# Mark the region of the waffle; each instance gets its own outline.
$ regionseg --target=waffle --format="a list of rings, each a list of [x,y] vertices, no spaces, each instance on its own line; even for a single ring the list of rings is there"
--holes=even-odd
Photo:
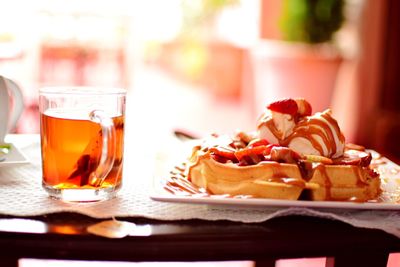
[[[348,165],[321,165],[316,168],[312,177],[309,182],[313,184],[317,184],[318,186],[309,192],[309,198],[313,200],[334,200],[363,202],[375,199],[380,195],[380,179],[367,167]]]
[[[209,151],[205,152],[199,149],[195,149],[188,165],[187,176],[190,181],[197,186],[205,189],[212,194],[227,194],[233,196],[243,195],[258,198],[285,199],[290,200],[304,199],[322,201],[326,200],[339,201],[352,201],[363,202],[375,199],[379,196],[380,190],[380,178],[367,166],[336,164],[332,165],[328,165],[321,163],[299,161],[298,163],[281,163],[273,161],[262,161],[255,165],[243,166],[230,162],[226,163],[222,163],[215,160]]]

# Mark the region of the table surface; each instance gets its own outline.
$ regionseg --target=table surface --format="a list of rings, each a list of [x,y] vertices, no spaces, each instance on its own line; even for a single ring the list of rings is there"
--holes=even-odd
[[[327,266],[386,266],[389,252],[400,252],[400,239],[381,230],[360,228],[335,220],[295,215],[276,218],[259,223],[245,223],[222,220],[213,221],[196,219],[186,220],[154,220],[137,216],[116,218],[120,220],[134,222],[136,226],[135,231],[129,236],[118,239],[111,239],[92,235],[87,231],[87,227],[103,220],[72,212],[59,212],[36,216],[12,216],[4,214],[0,215],[0,261],[3,266],[17,266],[17,259],[22,258],[97,260],[126,261],[212,261],[235,260],[254,260],[260,266],[274,266],[274,260],[303,257],[330,257]]]

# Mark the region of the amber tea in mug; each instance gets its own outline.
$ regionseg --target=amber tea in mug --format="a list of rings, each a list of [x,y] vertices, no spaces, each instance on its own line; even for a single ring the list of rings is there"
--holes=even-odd
[[[43,176],[42,183],[44,188],[52,197],[68,201],[96,201],[109,199],[115,196],[122,184],[124,129],[124,119],[126,91],[122,89],[115,89],[83,87],[41,88],[39,95],[41,131],[42,171]]]

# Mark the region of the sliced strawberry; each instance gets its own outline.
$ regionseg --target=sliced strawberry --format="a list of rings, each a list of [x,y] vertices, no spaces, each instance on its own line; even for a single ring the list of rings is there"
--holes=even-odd
[[[259,155],[264,156],[268,150],[268,147],[264,145],[260,145],[260,146],[253,147],[249,147],[239,150],[235,152],[235,155],[238,161],[240,161],[245,157],[251,157],[255,155]]]
[[[227,163],[228,161],[228,159],[217,154],[212,154],[211,157],[216,161],[220,163]]]
[[[252,158],[250,156],[244,155],[238,163],[238,166],[248,166],[257,164],[257,163],[262,160],[260,160],[256,162],[254,162]]]
[[[298,106],[295,100],[288,98],[289,99],[285,99],[274,102],[268,105],[267,108],[272,111],[287,114],[289,114],[293,116],[297,114],[298,110]]]
[[[297,110],[298,115],[302,117],[305,116],[310,116],[312,113],[312,107],[310,103],[304,99],[302,98],[296,98],[295,100],[297,104],[298,108],[298,112]]]
[[[268,145],[267,146],[267,147],[265,151],[265,155],[270,155],[272,150],[277,147],[281,147],[280,145],[274,144],[270,144]]]
[[[253,147],[261,146],[265,146],[269,145],[269,142],[265,139],[256,138],[256,139],[251,140],[248,145],[248,147],[252,148]]]
[[[252,164],[249,159],[246,159],[249,157],[244,157],[238,162],[238,166],[247,166],[252,165]]]
[[[209,151],[214,154],[227,159],[229,160],[236,161],[236,158],[234,150],[219,146],[215,147],[213,147],[209,148]]]
[[[239,166],[243,166],[254,165],[262,161],[266,160],[266,157],[269,157],[269,155],[274,147],[276,147],[279,145],[269,144],[267,145],[263,145],[255,146],[251,147],[249,146],[243,149],[241,149],[235,152],[235,155],[239,164]]]

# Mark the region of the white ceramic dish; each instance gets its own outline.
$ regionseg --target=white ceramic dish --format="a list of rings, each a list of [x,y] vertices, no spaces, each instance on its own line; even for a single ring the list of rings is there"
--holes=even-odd
[[[25,155],[15,146],[11,143],[11,147],[10,150],[6,156],[5,154],[5,160],[1,161],[0,162],[0,167],[5,167],[16,166],[29,163],[29,162]]]
[[[170,176],[169,171],[155,176],[153,190],[150,197],[154,200],[159,201],[182,203],[203,204],[230,207],[259,208],[284,207],[300,207],[313,208],[336,209],[353,209],[376,210],[400,210],[400,166],[385,158],[381,158],[385,161],[385,164],[379,165],[376,169],[381,173],[382,187],[383,193],[379,202],[368,202],[360,203],[356,202],[334,201],[318,201],[296,200],[263,199],[261,198],[239,198],[216,195],[186,194],[172,193],[166,190],[164,186],[167,178]]]
[[[244,199],[226,198],[215,196],[217,197],[209,197],[179,196],[171,194],[161,194],[155,193],[151,195],[152,200],[179,203],[206,204],[211,205],[231,207],[263,208],[280,207],[297,207],[333,209],[355,209],[378,210],[400,210],[400,204],[382,203],[362,203],[350,202],[328,201],[314,201],[292,200],[259,199]]]

